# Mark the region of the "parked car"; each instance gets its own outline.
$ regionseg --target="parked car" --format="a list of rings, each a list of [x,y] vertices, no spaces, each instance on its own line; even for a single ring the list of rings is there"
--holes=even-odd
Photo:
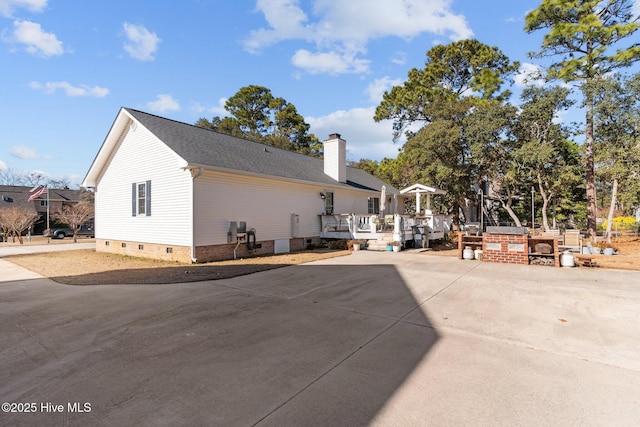
[[[63,239],[68,236],[73,237],[73,229],[69,228],[52,228],[50,229],[45,229],[43,233],[43,237],[50,237],[56,239]],[[93,227],[83,225],[78,232],[76,236],[95,237]]]

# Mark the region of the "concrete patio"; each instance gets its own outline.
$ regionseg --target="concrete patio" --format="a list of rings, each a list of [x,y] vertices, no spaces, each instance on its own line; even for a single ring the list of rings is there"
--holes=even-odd
[[[422,254],[359,251],[347,256],[225,280],[171,285],[138,285],[75,287],[56,284],[0,259],[0,402],[35,402],[37,413],[0,413],[0,425],[263,425],[286,426],[321,425],[571,425],[640,426],[640,273],[626,271],[541,267],[483,263]],[[90,412],[70,413],[68,403],[90,403]],[[63,404],[63,413],[43,412],[41,403]]]

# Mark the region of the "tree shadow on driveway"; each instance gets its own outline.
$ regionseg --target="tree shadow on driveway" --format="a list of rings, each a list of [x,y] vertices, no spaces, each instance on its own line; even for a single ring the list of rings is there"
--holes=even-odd
[[[408,285],[393,265],[299,265],[226,280],[159,286],[56,286],[45,280],[2,285],[0,295],[0,315],[3,325],[0,364],[9,368],[0,372],[0,400],[10,402],[52,402],[66,405],[70,402],[91,402],[91,413],[69,413],[1,414],[2,421],[15,426],[49,423],[123,425],[148,424],[197,425],[365,425],[374,420],[439,338],[419,305],[442,289],[441,284],[425,282],[423,286]]]

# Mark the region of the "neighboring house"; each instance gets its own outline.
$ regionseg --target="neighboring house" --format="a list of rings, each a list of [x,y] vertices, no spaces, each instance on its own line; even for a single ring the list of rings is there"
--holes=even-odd
[[[48,189],[49,195],[43,194],[31,201],[28,200],[31,195],[32,187],[24,186],[18,186],[0,185],[0,209],[5,208],[17,207],[34,212],[40,215],[40,219],[34,226],[33,234],[42,234],[46,226],[47,202],[50,206],[49,213],[51,215],[61,211],[66,206],[70,206],[80,201],[81,190],[61,189]]]
[[[334,133],[324,144],[324,160],[249,141],[123,107],[118,114],[81,186],[95,189],[95,206],[96,246],[99,251],[186,262],[203,262],[257,254],[272,254],[304,249],[309,243],[319,243],[321,231],[321,215],[351,212],[377,214],[381,189],[384,184],[388,196],[399,195],[398,190],[363,171],[346,165],[346,142]],[[238,228],[245,222],[247,234],[238,246]],[[252,245],[254,235],[256,245],[248,249],[245,239]]]

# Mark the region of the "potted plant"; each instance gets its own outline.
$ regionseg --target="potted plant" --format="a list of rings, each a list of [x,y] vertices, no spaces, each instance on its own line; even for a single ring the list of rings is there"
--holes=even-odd
[[[614,247],[609,243],[605,241],[601,241],[598,245],[604,255],[608,255],[608,256],[612,255],[616,252],[616,248]]]
[[[351,240],[348,242],[348,246],[351,250],[351,247],[354,251],[358,251],[363,248],[362,247],[363,241],[359,240]]]
[[[398,241],[392,241],[391,244],[393,252],[400,252],[401,248],[401,243]]]

